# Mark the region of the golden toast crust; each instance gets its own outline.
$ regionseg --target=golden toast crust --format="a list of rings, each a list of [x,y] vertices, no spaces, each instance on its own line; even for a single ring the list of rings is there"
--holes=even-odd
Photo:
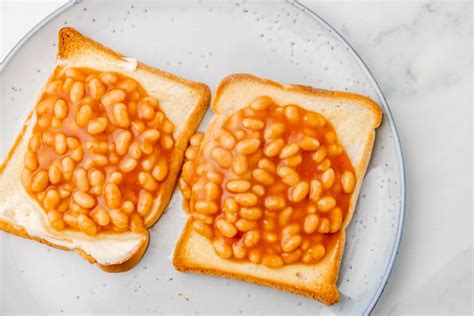
[[[251,276],[241,273],[237,270],[232,272],[197,265],[187,256],[186,249],[186,243],[190,240],[191,236],[198,237],[192,228],[192,221],[188,220],[176,247],[173,260],[173,264],[178,271],[185,272],[190,272],[215,276],[239,280],[255,284],[269,287],[299,295],[309,297],[329,305],[337,303],[339,298],[339,294],[335,285],[339,271],[339,262],[341,261],[344,247],[345,237],[345,232],[341,232],[341,236],[337,241],[337,246],[331,251],[334,251],[334,266],[325,277],[324,284],[317,291],[306,288],[300,287],[296,284],[286,283],[280,283],[255,276]],[[215,260],[225,260],[216,256]],[[241,263],[235,262],[235,266]]]
[[[372,100],[364,96],[353,93],[320,89],[309,86],[298,84],[290,84],[284,85],[269,79],[261,78],[251,74],[243,73],[235,73],[224,78],[219,84],[213,97],[211,107],[216,114],[219,114],[219,110],[217,107],[219,100],[222,95],[224,90],[231,84],[240,81],[244,81],[248,80],[275,87],[288,91],[310,95],[315,95],[333,98],[335,99],[340,98],[357,100],[366,104],[375,117],[375,123],[373,128],[377,128],[381,124],[383,113],[379,105]]]
[[[176,140],[173,163],[170,167],[168,178],[160,190],[159,194],[161,198],[158,205],[146,219],[147,228],[153,225],[159,218],[168,204],[174,189],[175,184],[183,158],[187,143],[189,139],[197,128],[207,109],[210,99],[210,90],[206,85],[181,78],[177,76],[146,65],[139,62],[137,68],[148,72],[150,76],[159,76],[186,86],[196,92],[199,97],[197,104],[190,110],[192,111],[191,118],[186,122],[187,126]],[[74,54],[79,54],[86,48],[93,47],[105,54],[111,59],[121,61],[124,56],[84,36],[74,29],[70,27],[60,29],[58,36],[58,47],[57,60],[66,60]],[[124,272],[134,267],[140,260],[143,256],[149,244],[149,234],[146,230],[143,234],[146,237],[134,253],[132,253],[128,259],[118,264],[104,265],[97,262],[95,258],[87,254],[81,249],[75,249],[80,255],[91,263],[95,263],[103,270],[109,272]],[[0,230],[25,238],[34,240],[52,247],[64,250],[72,250],[65,247],[51,243],[46,240],[34,236],[30,236],[23,227],[8,222],[4,220],[0,219]],[[21,132],[20,132],[5,159],[0,166],[0,174],[2,174],[7,167],[12,156],[23,139],[24,134],[32,120],[33,116],[34,108],[33,108],[26,120]],[[39,96],[42,95],[47,83],[51,80],[59,66],[57,65],[41,90]],[[182,111],[190,111],[187,108]],[[35,103],[39,102],[39,97]]]
[[[147,228],[151,227],[160,217],[168,204],[175,187],[176,182],[184,156],[188,141],[198,127],[207,110],[210,100],[210,92],[209,87],[204,84],[188,80],[167,72],[151,67],[140,62],[137,62],[137,69],[146,71],[153,75],[157,75],[187,86],[196,92],[200,97],[196,106],[191,111],[190,119],[186,122],[188,126],[183,131],[179,138],[176,139],[173,163],[172,162],[167,180],[162,185],[159,194],[162,197],[158,206],[152,210],[145,220]],[[73,28],[65,27],[60,30],[58,37],[58,59],[67,59],[75,54],[81,54],[81,49],[85,46],[91,46],[95,48],[100,49],[101,53],[105,53],[110,59],[114,59],[121,62],[125,56],[112,50],[93,40],[84,36]],[[188,112],[189,109],[182,109]]]
[[[259,285],[263,285],[301,295],[313,298],[329,305],[337,303],[339,295],[336,285],[345,242],[345,229],[350,221],[354,210],[361,185],[371,156],[375,135],[375,128],[380,125],[382,118],[382,112],[379,106],[373,101],[363,96],[357,94],[334,91],[328,91],[300,85],[283,85],[267,79],[263,79],[249,74],[233,74],[223,79],[219,85],[213,98],[211,106],[213,110],[218,116],[211,121],[207,133],[220,128],[224,120],[217,117],[229,115],[221,107],[221,100],[227,89],[234,89],[233,84],[245,82],[286,91],[291,93],[302,94],[309,97],[322,97],[338,100],[357,101],[373,115],[371,130],[365,137],[361,158],[358,164],[354,165],[357,181],[348,212],[332,253],[316,264],[311,266],[320,273],[314,273],[314,280],[302,282],[296,277],[301,271],[305,271],[306,275],[311,274],[309,265],[295,264],[281,268],[283,276],[278,277],[278,271],[261,265],[226,260],[219,257],[213,252],[212,246],[208,240],[194,232],[191,226],[192,221],[188,220],[176,247],[174,255],[174,265],[177,270],[212,275],[241,280]],[[205,262],[196,258],[197,250],[192,253],[192,247],[197,247],[209,259]],[[206,135],[201,146],[205,147],[210,138]],[[264,94],[271,97],[271,94]],[[299,105],[304,107],[304,103]]]

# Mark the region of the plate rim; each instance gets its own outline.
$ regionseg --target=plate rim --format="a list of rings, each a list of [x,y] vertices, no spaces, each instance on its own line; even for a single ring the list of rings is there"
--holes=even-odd
[[[374,295],[370,301],[363,314],[368,315],[371,313],[378,302],[387,284],[393,270],[396,258],[397,258],[403,232],[406,208],[406,175],[404,155],[397,127],[389,106],[387,101],[378,83],[367,65],[354,48],[345,37],[323,18],[304,4],[300,2],[302,0],[286,0],[286,2],[305,13],[310,17],[322,24],[323,26],[332,31],[334,37],[349,50],[351,54],[367,77],[374,88],[382,106],[385,115],[394,134],[394,139],[396,151],[399,163],[400,177],[400,202],[399,223],[394,246],[391,253],[387,267]],[[34,35],[55,18],[63,13],[67,10],[80,2],[80,0],[69,0],[53,11],[39,22],[22,37],[11,49],[0,63],[0,74],[4,70],[11,60],[16,54],[29,40]]]
[[[400,207],[399,224],[397,229],[397,233],[394,246],[391,253],[388,264],[383,277],[375,293],[365,311],[363,315],[369,315],[377,304],[387,284],[394,267],[395,261],[398,255],[400,245],[403,232],[406,208],[406,175],[403,151],[397,127],[389,106],[387,101],[378,83],[367,65],[351,44],[330,24],[323,18],[298,0],[288,0],[286,1],[318,21],[327,28],[331,30],[335,38],[347,47],[367,77],[374,88],[381,103],[385,115],[388,119],[390,127],[394,133],[394,138],[395,146],[399,162],[400,176]]]
[[[48,15],[41,20],[26,33],[10,50],[2,60],[0,60],[0,74],[4,70],[11,60],[16,54],[26,43],[30,38],[50,22],[56,17],[58,16],[77,3],[81,0],[68,0],[68,1],[53,11]]]

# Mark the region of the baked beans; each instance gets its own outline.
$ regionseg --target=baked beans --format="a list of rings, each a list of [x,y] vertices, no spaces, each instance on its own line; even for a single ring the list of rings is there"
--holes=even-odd
[[[191,213],[193,220],[192,228],[198,233],[211,241],[217,255],[225,259],[244,260],[274,268],[296,263],[314,264],[324,257],[341,227],[349,206],[351,195],[355,186],[354,170],[332,126],[321,114],[308,111],[294,104],[283,106],[276,105],[270,97],[260,97],[251,102],[247,107],[233,113],[223,124],[224,128],[214,133],[215,137],[202,144],[203,134],[199,133],[193,136],[190,141],[179,185],[183,193],[186,210]]]
[[[117,231],[144,231],[144,218],[153,209],[154,199],[168,175],[171,156],[174,149],[174,124],[170,122],[160,108],[158,100],[152,97],[135,81],[121,74],[112,72],[102,73],[91,69],[68,68],[58,70],[46,89],[36,108],[37,120],[24,157],[24,170],[20,179],[28,193],[41,204],[47,214],[51,225],[55,230],[72,229],[93,236],[100,232]],[[216,200],[221,193],[218,185],[209,189],[210,195]],[[193,143],[202,141],[202,135],[191,138]]]

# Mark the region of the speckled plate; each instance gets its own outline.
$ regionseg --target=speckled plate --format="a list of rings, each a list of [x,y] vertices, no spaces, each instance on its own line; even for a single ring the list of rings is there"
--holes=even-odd
[[[323,20],[298,2],[246,2],[168,1],[164,2],[140,1],[83,1],[68,4],[44,21],[16,46],[3,65],[0,75],[1,155],[5,156],[33,103],[41,86],[53,68],[56,51],[57,32],[62,26],[69,25],[112,48],[146,63],[214,87],[224,76],[236,72],[247,72],[286,83],[299,83],[321,88],[352,91],[368,96],[384,108],[384,122],[378,130],[373,155],[349,231],[338,283],[341,299],[337,305],[327,307],[315,301],[264,287],[226,279],[179,273],[172,266],[172,252],[186,218],[181,208],[182,196],[176,191],[165,214],[152,229],[150,247],[140,264],[130,272],[119,274],[108,274],[85,262],[75,253],[61,251],[6,234],[0,234],[0,314],[38,312],[49,313],[72,312],[121,313],[245,313],[249,312],[330,314],[335,313],[361,314],[369,313],[376,303],[388,279],[397,251],[402,231],[404,210],[404,171],[398,136],[388,107],[378,86],[365,65],[345,40]],[[211,115],[210,111],[199,129],[205,130]]]

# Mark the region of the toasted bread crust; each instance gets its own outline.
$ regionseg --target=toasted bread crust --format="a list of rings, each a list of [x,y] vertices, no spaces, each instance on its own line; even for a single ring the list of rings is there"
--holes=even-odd
[[[178,176],[181,171],[180,169],[184,159],[184,153],[187,147],[188,142],[199,126],[199,125],[207,110],[207,106],[210,100],[210,93],[208,89],[208,92],[202,99],[199,105],[194,111],[190,122],[188,122],[188,127],[183,132],[180,138],[176,140],[174,154],[175,159],[173,159],[170,168],[167,181],[163,183],[161,190],[161,194],[163,197],[159,206],[148,215],[145,221],[146,227],[148,228],[155,224],[161,216],[169,203],[175,187]]]
[[[137,69],[141,69],[153,75],[164,77],[175,82],[186,86],[195,91],[199,98],[196,105],[191,110],[191,115],[186,127],[176,140],[175,147],[173,154],[174,158],[169,171],[168,177],[160,189],[160,194],[161,198],[156,208],[147,217],[145,223],[148,228],[157,222],[168,204],[174,189],[175,183],[181,166],[188,140],[197,128],[200,122],[204,116],[210,101],[210,90],[206,85],[188,80],[146,65],[138,62]],[[80,54],[82,49],[88,46],[92,46],[104,53],[106,53],[109,58],[121,61],[124,56],[84,36],[72,28],[68,27],[60,29],[58,36],[58,47],[57,60],[67,60],[70,55],[75,53]],[[134,267],[140,260],[143,256],[149,244],[149,232],[143,232],[144,240],[133,254],[124,261],[116,264],[106,265],[98,263],[96,259],[79,248],[75,249],[81,256],[91,263],[95,263],[103,270],[107,272],[124,272]],[[4,220],[0,219],[0,230],[28,239],[34,240],[49,246],[59,249],[71,251],[71,249],[55,244],[35,236],[30,236],[23,227],[11,223]],[[29,124],[33,124],[32,120],[35,107],[33,107],[24,124],[22,129],[1,165],[0,166],[0,175],[6,169],[11,158],[22,141]],[[44,84],[34,105],[38,103],[46,87],[60,66],[57,66]]]
[[[118,264],[106,265],[101,264],[95,261],[95,259],[80,249],[75,250],[79,253],[90,262],[93,263],[93,261],[104,271],[111,273],[118,273],[127,271],[131,269],[136,266],[143,256],[147,249],[149,244],[149,234],[147,230],[146,235],[146,239],[140,246],[135,253],[132,254],[127,260],[123,262]]]
[[[329,305],[337,303],[339,298],[339,294],[335,285],[339,271],[339,264],[336,265],[334,269],[330,270],[326,277],[326,284],[317,291],[299,287],[297,284],[281,283],[236,272],[229,272],[217,269],[211,269],[194,264],[186,254],[184,250],[191,234],[193,234],[192,224],[192,220],[188,220],[181,236],[177,244],[173,260],[173,264],[176,269],[181,272],[189,272],[206,275],[222,277],[230,279],[234,279],[289,292],[295,294],[302,296],[309,297]],[[342,232],[342,237],[338,241],[335,254],[336,262],[340,262],[342,258],[346,233]],[[237,261],[235,264],[238,265]]]
[[[173,193],[184,155],[189,139],[198,127],[207,110],[211,97],[210,90],[207,85],[182,78],[170,73],[151,67],[138,61],[136,69],[143,70],[152,74],[167,78],[167,79],[186,86],[195,91],[199,98],[196,105],[191,111],[191,117],[187,123],[187,127],[175,142],[174,157],[171,164],[167,180],[162,184],[159,194],[161,197],[160,203],[149,213],[145,219],[145,224],[147,228],[153,226],[162,215],[170,200]],[[125,56],[83,35],[71,27],[64,27],[59,31],[58,38],[58,49],[57,58],[66,60],[75,54],[81,54],[81,49],[85,46],[91,46],[99,50],[113,60],[122,61]]]
[[[315,96],[320,96],[337,99],[358,100],[367,106],[373,113],[375,117],[375,123],[373,127],[375,129],[381,124],[383,112],[377,103],[366,97],[358,94],[347,92],[336,91],[320,89],[309,86],[297,84],[290,84],[284,85],[269,79],[261,78],[251,74],[245,73],[235,73],[237,74],[232,74],[224,78],[219,84],[213,97],[211,104],[211,108],[216,114],[220,114],[220,111],[217,105],[223,92],[228,86],[229,84],[241,81],[252,81],[282,89],[288,91]]]
[[[103,271],[114,273],[127,271],[134,267],[141,259],[147,248],[149,243],[149,235],[147,231],[146,233],[147,239],[140,246],[137,251],[131,255],[128,259],[118,264],[108,265],[104,265],[99,263],[91,256],[86,253],[81,249],[74,249],[78,253],[91,264],[97,264]],[[51,243],[44,239],[29,235],[22,226],[15,226],[8,222],[4,221],[0,219],[0,229],[6,232],[26,239],[30,239],[51,247],[58,249],[68,251],[73,250],[62,246]]]
[[[203,141],[200,147],[204,148],[211,137],[207,135],[220,128],[224,119],[218,120],[218,117],[230,115],[229,111],[225,112],[221,107],[220,101],[226,89],[233,89],[232,84],[242,82],[258,83],[265,86],[269,86],[289,92],[301,94],[311,97],[321,97],[339,100],[357,101],[363,107],[370,111],[373,117],[371,130],[364,140],[362,156],[354,168],[356,175],[356,183],[347,214],[337,240],[334,254],[328,267],[324,272],[324,279],[314,280],[314,285],[291,283],[289,279],[284,281],[269,277],[264,278],[255,272],[252,276],[245,272],[244,264],[237,261],[230,263],[221,263],[221,258],[214,254],[205,254],[219,263],[204,267],[201,263],[197,263],[189,253],[188,245],[195,237],[197,233],[193,231],[190,219],[186,224],[175,250],[173,264],[178,271],[206,274],[241,280],[259,285],[263,285],[312,298],[329,305],[337,303],[339,295],[336,285],[345,244],[345,230],[351,219],[354,211],[359,193],[370,159],[375,138],[375,128],[380,125],[382,118],[382,110],[375,102],[363,96],[351,93],[323,90],[301,85],[283,85],[273,81],[248,74],[233,74],[223,79],[219,85],[213,98],[211,106],[214,112],[220,114],[210,124]],[[295,274],[307,265],[295,264],[284,268],[293,269]],[[207,239],[203,238],[199,243],[210,243]],[[212,252],[212,246],[206,247],[200,246]],[[312,265],[317,269],[319,263]],[[229,265],[233,267],[229,273]],[[253,265],[257,267],[262,265]]]
[[[80,43],[86,43],[99,49],[110,56],[110,58],[122,60],[125,56],[83,35],[73,28],[71,27],[62,27],[58,34],[58,43],[59,41],[57,56],[59,58],[67,59],[68,55],[75,53],[78,49],[80,54],[81,45],[77,45]],[[210,90],[208,86],[202,83],[189,80],[159,69],[152,67],[138,61],[137,68],[158,75],[187,86],[195,90],[202,95],[201,99],[197,107],[200,109],[204,108],[206,111],[210,98]]]

